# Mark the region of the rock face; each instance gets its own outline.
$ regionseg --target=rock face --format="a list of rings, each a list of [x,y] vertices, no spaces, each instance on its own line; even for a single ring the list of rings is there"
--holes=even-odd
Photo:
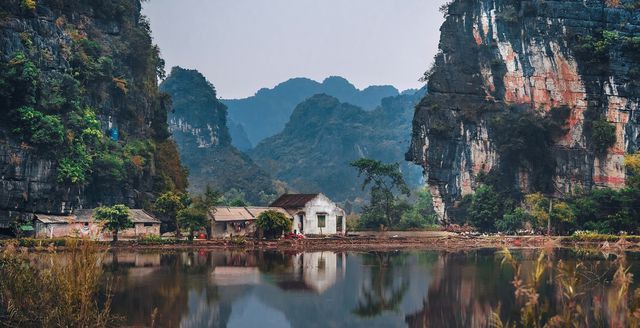
[[[539,191],[560,196],[599,187],[622,188],[625,182],[624,154],[638,149],[638,105],[640,98],[639,70],[640,42],[640,3],[636,1],[565,0],[561,1],[469,0],[456,0],[448,7],[447,18],[441,29],[440,51],[432,71],[428,72],[429,93],[415,110],[412,144],[406,158],[423,166],[436,209],[442,219],[446,219],[448,211],[463,196],[471,193],[487,175],[503,175],[501,181],[523,193]],[[540,187],[532,184],[533,174],[544,159],[526,158],[526,146],[516,161],[508,157],[510,144],[499,139],[497,126],[506,115],[534,115],[542,120],[560,111],[566,112],[560,123],[562,131],[555,131],[548,148],[549,170],[550,186]],[[602,142],[606,137],[605,129],[615,135],[615,142]]]
[[[0,4],[0,119],[0,227],[7,227],[14,218],[32,213],[66,214],[73,209],[104,204],[122,203],[137,207],[149,202],[159,192],[168,188],[184,188],[186,182],[175,147],[168,138],[164,100],[157,87],[157,75],[162,73],[163,64],[157,49],[152,45],[148,23],[140,14],[140,2],[136,0],[120,0],[100,1],[70,0],[25,1],[7,0]]]
[[[171,96],[173,103],[173,109],[169,115],[169,128],[178,146],[183,163],[189,170],[189,191],[196,193],[202,192],[207,185],[219,191],[224,192],[234,189],[245,195],[246,200],[254,204],[266,205],[267,198],[275,196],[275,191],[269,176],[262,170],[246,155],[237,150],[232,144],[227,123],[227,107],[217,99],[215,88],[198,71],[174,67],[169,76],[160,86],[161,90]]]

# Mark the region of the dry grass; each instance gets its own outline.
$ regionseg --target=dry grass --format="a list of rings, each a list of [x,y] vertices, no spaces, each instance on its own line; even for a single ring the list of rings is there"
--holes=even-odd
[[[110,327],[118,325],[119,319],[111,315],[110,302],[110,287],[103,287],[101,281],[103,274],[101,263],[105,252],[97,250],[95,244],[78,241],[67,244],[68,252],[61,254],[40,254],[32,257],[24,248],[18,251],[14,245],[7,246],[0,258],[0,326],[7,327]],[[98,300],[101,295],[107,295],[103,301]]]
[[[633,276],[629,271],[624,252],[617,253],[613,264],[606,271],[610,274],[601,275],[596,267],[607,261],[589,263],[580,261],[570,262],[559,261],[557,265],[553,265],[553,250],[544,249],[532,266],[523,267],[522,263],[514,258],[510,251],[506,248],[499,252],[503,265],[511,266],[515,274],[512,283],[515,289],[516,302],[520,307],[520,317],[513,322],[504,322],[500,317],[500,308],[494,311],[489,318],[491,327],[609,327],[640,327],[640,288],[632,292],[630,288]],[[550,283],[554,287],[557,300],[552,314],[548,300],[541,298],[540,291]],[[594,293],[599,282],[606,286],[607,292],[600,296]],[[592,298],[594,302],[593,306],[588,306]],[[546,280],[545,275],[552,281]]]

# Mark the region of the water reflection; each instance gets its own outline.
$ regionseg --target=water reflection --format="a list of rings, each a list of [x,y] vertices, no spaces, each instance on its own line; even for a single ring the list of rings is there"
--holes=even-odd
[[[514,252],[520,266],[503,265],[495,250],[479,250],[465,253],[429,252],[368,252],[364,253],[324,252],[293,253],[268,251],[184,252],[170,254],[148,253],[115,253],[105,259],[105,266],[116,282],[113,310],[125,316],[130,325],[150,325],[153,319],[161,327],[471,327],[487,327],[494,311],[506,322],[520,318],[521,300],[515,297],[514,277],[519,277],[524,285],[532,280],[532,273],[539,269],[539,251],[529,250]],[[600,254],[565,251],[552,252],[545,259],[540,286],[537,290],[540,308],[551,309],[543,315],[548,318],[555,314],[553,310],[566,302],[559,273],[562,268],[579,263],[586,268],[579,283],[592,290],[593,297],[581,301],[582,308],[607,307],[607,301],[615,291],[611,284],[615,270],[614,255],[608,261]],[[635,270],[639,260],[631,253],[625,260]]]

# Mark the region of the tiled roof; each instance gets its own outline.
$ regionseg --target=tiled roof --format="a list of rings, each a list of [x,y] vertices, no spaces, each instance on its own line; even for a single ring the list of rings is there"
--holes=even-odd
[[[281,196],[270,205],[270,207],[281,207],[286,209],[289,208],[300,208],[304,207],[310,201],[317,197],[319,194],[285,194]]]

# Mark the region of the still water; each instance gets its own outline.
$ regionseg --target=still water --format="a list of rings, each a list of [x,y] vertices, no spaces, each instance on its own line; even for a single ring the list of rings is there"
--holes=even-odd
[[[461,252],[422,251],[406,252],[318,252],[296,253],[268,251],[200,251],[169,253],[114,253],[105,258],[105,268],[114,285],[113,310],[133,326],[150,325],[153,319],[161,327],[485,327],[494,311],[505,322],[520,319],[525,300],[516,297],[515,276],[525,283],[537,281],[535,299],[545,320],[561,311],[561,307],[578,304],[580,309],[603,308],[581,319],[588,325],[596,317],[608,327],[620,322],[617,302],[614,309],[610,298],[617,294],[616,269],[624,265],[632,275],[640,266],[640,257],[635,253],[610,254],[597,251],[554,250],[541,257],[541,250],[520,250],[511,252],[513,262],[503,261],[504,256],[490,249]],[[565,290],[584,290],[580,295],[567,296]],[[536,281],[536,269],[541,273]],[[566,287],[568,280],[575,285]],[[633,282],[628,289],[636,288]]]

